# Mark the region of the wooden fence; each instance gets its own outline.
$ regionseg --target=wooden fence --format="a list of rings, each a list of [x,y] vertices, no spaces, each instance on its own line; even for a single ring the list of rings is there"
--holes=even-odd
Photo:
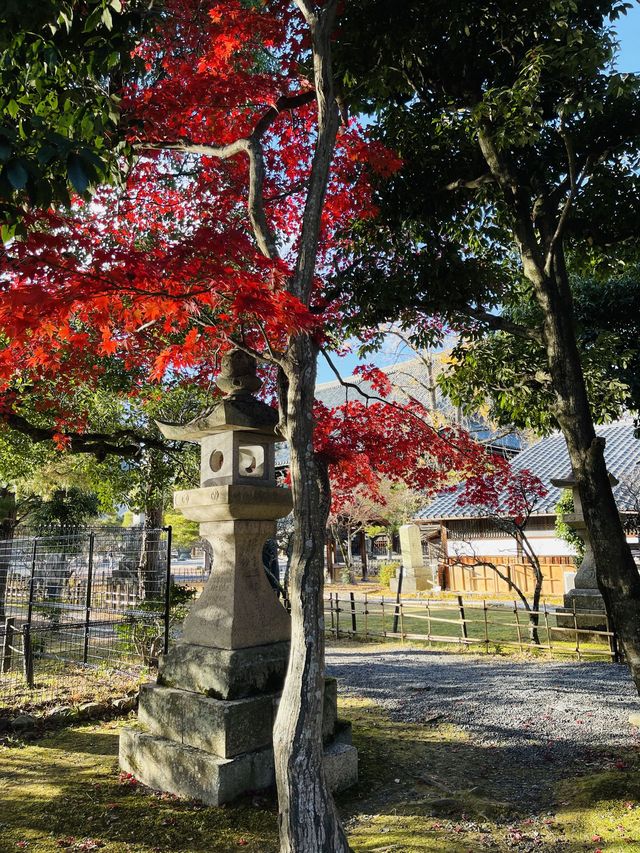
[[[544,604],[538,612],[537,643],[531,636],[530,612],[524,610],[517,602],[501,604],[484,601],[466,601],[460,596],[453,600],[411,600],[375,595],[331,592],[325,598],[325,631],[333,638],[406,640],[438,645],[470,647],[479,652],[495,653],[505,649],[532,652],[541,651],[583,659],[607,659],[620,663],[621,657],[618,641],[603,611],[584,612],[564,611],[560,613]],[[604,624],[603,629],[579,627],[588,616],[592,616],[595,624]]]
[[[531,567],[516,557],[498,556],[482,557],[462,556],[448,559],[441,568],[441,575],[445,589],[462,593],[477,593],[487,595],[513,594],[508,584],[489,566],[475,565],[484,560],[495,564],[503,572],[513,579],[520,589],[527,594],[532,593],[534,588],[534,577]],[[556,597],[564,594],[564,572],[575,571],[575,563],[571,557],[559,556],[541,560],[541,568],[544,578],[541,594],[546,597]]]

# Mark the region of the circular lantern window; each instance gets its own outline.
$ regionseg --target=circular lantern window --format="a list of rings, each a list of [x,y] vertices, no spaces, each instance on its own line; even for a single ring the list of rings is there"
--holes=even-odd
[[[210,469],[215,473],[219,472],[223,465],[224,461],[224,457],[223,453],[219,450],[214,450],[211,454],[209,461]]]

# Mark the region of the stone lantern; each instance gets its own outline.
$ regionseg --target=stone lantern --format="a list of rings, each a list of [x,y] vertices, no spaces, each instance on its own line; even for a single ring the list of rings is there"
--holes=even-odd
[[[274,783],[272,725],[289,658],[290,617],[270,585],[262,561],[263,545],[275,535],[276,520],[289,514],[292,504],[290,491],[275,484],[275,444],[278,440],[276,411],[252,395],[260,388],[255,360],[237,349],[225,356],[217,384],[226,395],[209,413],[185,425],[157,424],[167,438],[201,444],[201,487],[174,493],[174,505],[188,518],[198,522],[201,535],[213,546],[212,574],[184,620],[182,637],[160,661],[157,684],[142,687],[139,703],[139,729],[123,729],[120,740],[120,766],[148,786],[218,806],[245,791],[265,788]],[[357,752],[350,744],[350,727],[337,721],[335,680],[326,679],[324,709],[325,769],[334,789],[345,787],[357,780]]]
[[[564,516],[564,521],[584,542],[584,555],[574,579],[574,587],[564,595],[564,611],[574,612],[578,629],[607,630],[604,601],[597,585],[595,558],[582,509],[580,495],[575,478],[572,473],[570,476],[551,480],[552,485],[558,488],[571,490],[573,498],[574,512]],[[562,616],[563,609],[559,608],[557,612],[557,624],[562,627],[574,627],[573,616]],[[609,480],[612,486],[618,485],[618,480],[609,473]],[[599,616],[600,611],[603,615]]]

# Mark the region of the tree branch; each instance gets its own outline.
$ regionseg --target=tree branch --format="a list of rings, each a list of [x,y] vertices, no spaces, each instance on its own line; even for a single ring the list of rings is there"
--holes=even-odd
[[[459,179],[448,184],[443,188],[448,191],[453,191],[459,189],[477,189],[483,185],[489,183],[493,183],[495,180],[491,172],[486,172],[475,179],[469,180]]]
[[[93,454],[100,462],[108,455],[112,454],[125,458],[137,458],[145,448],[155,449],[166,453],[171,451],[172,446],[161,439],[143,435],[129,429],[115,431],[111,433],[94,432],[80,433],[63,433],[70,443],[69,448],[70,452]],[[52,441],[60,431],[53,428],[36,426],[17,413],[9,413],[2,416],[1,423],[18,432],[25,435],[37,443]]]
[[[437,428],[430,424],[418,414],[410,409],[407,409],[391,400],[377,395],[371,394],[363,389],[360,385],[345,380],[324,348],[320,350],[332,371],[341,385],[347,389],[351,388],[355,391],[364,399],[371,402],[378,402],[388,406],[400,412],[404,415],[412,418],[459,453],[473,458],[471,454],[463,448],[459,447],[456,443],[448,438],[444,439]],[[480,446],[484,446],[483,442],[475,441]],[[410,401],[414,399],[407,395]]]
[[[473,308],[467,305],[463,310],[466,315],[484,324],[493,331],[503,331],[515,336],[536,341],[538,343],[542,344],[542,337],[541,333],[533,329],[512,321],[502,316],[492,314],[481,308]]]
[[[312,164],[303,216],[300,240],[295,269],[289,288],[306,306],[309,302],[314,280],[323,207],[339,122],[339,112],[334,93],[331,60],[331,39],[338,0],[329,0],[317,13],[306,0],[294,0],[309,25],[312,40],[313,52],[315,92],[318,110],[318,124],[317,139]]]

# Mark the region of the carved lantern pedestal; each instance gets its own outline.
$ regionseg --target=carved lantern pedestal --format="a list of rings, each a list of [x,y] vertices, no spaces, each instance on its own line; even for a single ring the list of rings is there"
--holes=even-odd
[[[158,424],[166,437],[201,444],[201,488],[175,492],[174,504],[187,518],[200,522],[200,533],[213,547],[213,571],[200,597],[194,602],[184,623],[182,637],[161,660],[156,684],[143,685],[139,699],[138,727],[123,730],[120,739],[120,767],[150,787],[217,806],[246,791],[268,788],[274,783],[272,729],[289,657],[290,618],[267,580],[262,560],[264,542],[275,535],[276,519],[289,514],[292,505],[290,491],[276,486],[274,466],[277,414],[251,394],[260,387],[252,358],[234,350],[224,361],[219,386],[229,394],[207,415],[184,426]],[[335,679],[326,679],[324,708],[325,770],[334,791],[357,782],[357,752],[351,744],[349,725],[337,720]]]

